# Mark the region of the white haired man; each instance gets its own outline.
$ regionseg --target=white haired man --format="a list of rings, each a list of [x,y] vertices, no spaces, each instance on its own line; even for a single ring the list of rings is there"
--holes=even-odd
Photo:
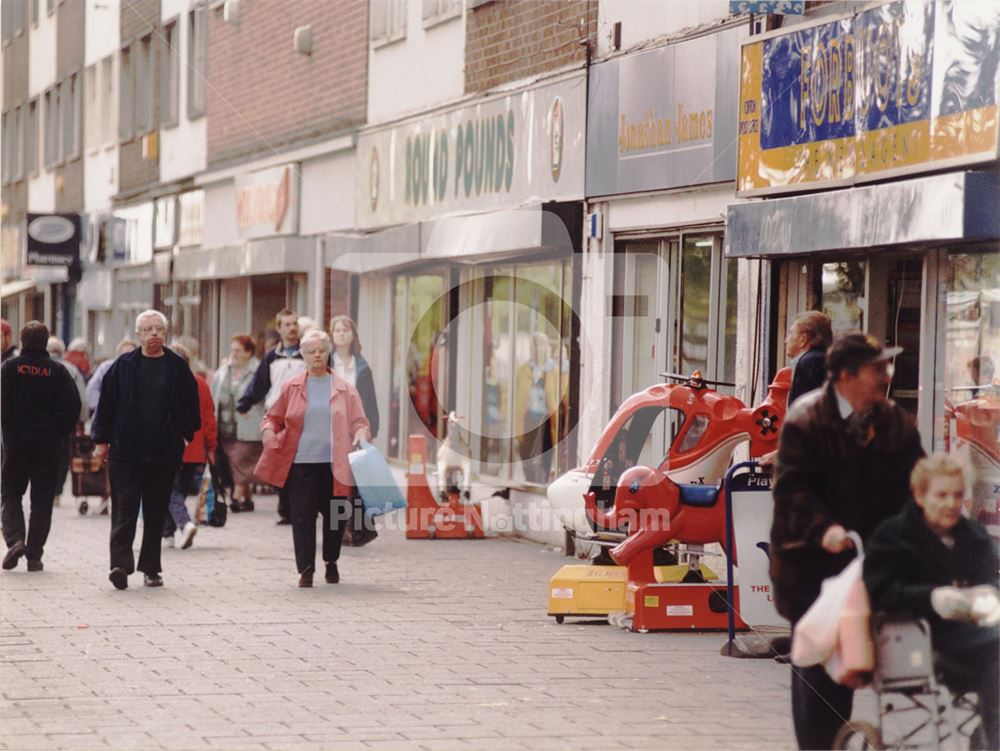
[[[185,447],[201,425],[197,384],[188,364],[178,355],[165,346],[168,324],[166,317],[157,310],[145,310],[137,316],[135,328],[141,348],[119,356],[104,377],[97,411],[92,428],[96,456],[108,459],[111,488],[112,523],[110,541],[110,580],[116,589],[126,589],[128,576],[137,568],[144,573],[144,584],[151,587],[162,586],[161,567],[161,535],[175,475],[181,463]],[[143,511],[144,530],[138,565],[134,564],[133,545],[141,500]]]

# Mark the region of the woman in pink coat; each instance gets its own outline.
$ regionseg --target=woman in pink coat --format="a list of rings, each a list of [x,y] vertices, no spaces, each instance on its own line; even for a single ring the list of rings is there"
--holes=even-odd
[[[302,337],[299,347],[308,369],[285,383],[277,399],[267,412],[262,424],[263,452],[254,473],[263,483],[287,488],[291,509],[294,547],[300,587],[311,587],[315,570],[316,537],[315,526],[318,513],[323,517],[322,550],[326,565],[325,580],[329,583],[339,582],[338,560],[346,521],[350,515],[350,498],[353,482],[347,456],[354,444],[369,438],[369,424],[358,392],[328,366],[332,343],[324,331],[313,329]]]

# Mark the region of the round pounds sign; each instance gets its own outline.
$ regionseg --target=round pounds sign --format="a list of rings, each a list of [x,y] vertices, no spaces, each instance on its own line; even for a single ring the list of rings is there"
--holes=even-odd
[[[561,172],[564,130],[563,108],[560,97],[555,97],[551,106],[549,119],[550,125],[550,169],[554,181],[558,182]]]
[[[27,238],[25,262],[27,265],[50,266],[71,266],[78,261],[80,248],[80,217],[75,214],[29,214],[27,216]]]

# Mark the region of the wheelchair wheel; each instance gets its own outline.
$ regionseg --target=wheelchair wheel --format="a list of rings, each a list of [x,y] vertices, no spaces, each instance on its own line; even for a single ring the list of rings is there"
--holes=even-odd
[[[883,744],[879,729],[870,723],[862,721],[854,721],[842,725],[834,738],[833,747],[836,751],[871,749],[876,750],[886,748]]]

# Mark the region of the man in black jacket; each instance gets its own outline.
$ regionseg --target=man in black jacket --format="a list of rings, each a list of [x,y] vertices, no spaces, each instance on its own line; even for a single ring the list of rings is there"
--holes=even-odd
[[[181,357],[164,346],[168,322],[163,313],[147,309],[136,318],[136,326],[141,348],[119,356],[103,378],[98,408],[92,428],[96,456],[109,459],[112,513],[110,544],[110,580],[117,589],[126,589],[128,577],[136,568],[132,549],[141,500],[144,526],[138,569],[144,573],[145,586],[161,586],[161,535],[174,477],[181,463],[185,446],[201,426],[197,385],[189,366]]]
[[[29,571],[41,571],[43,549],[50,530],[54,496],[58,491],[56,480],[60,448],[75,426],[81,409],[80,398],[72,378],[64,367],[50,358],[46,350],[49,332],[44,324],[32,320],[20,331],[21,353],[5,361],[0,372],[0,417],[3,439],[1,518],[3,535],[8,549],[1,566],[6,570],[16,568],[20,556],[27,556]],[[30,481],[31,503],[30,520],[26,536],[22,499]]]
[[[889,361],[900,349],[884,349],[874,337],[852,332],[837,339],[827,354],[828,381],[825,386],[798,399],[790,410],[781,433],[773,493],[775,505],[771,536],[771,573],[777,610],[794,625],[817,597],[823,580],[840,572],[853,557],[846,530],[857,531],[865,541],[880,522],[899,511],[909,495],[909,475],[915,463],[923,454],[920,438],[908,414],[885,396],[890,382]],[[851,716],[853,690],[833,683],[821,665],[808,668],[792,668],[792,710],[799,748],[830,748],[837,728]]]
[[[255,405],[263,400],[266,408],[270,408],[277,399],[285,382],[306,369],[299,347],[299,337],[298,318],[294,311],[284,308],[276,314],[275,321],[277,330],[281,340],[277,346],[268,351],[243,395],[238,401],[236,407],[239,414],[245,414]],[[278,495],[278,525],[290,525],[291,522],[286,489],[280,488]]]
[[[926,618],[930,624],[933,648],[946,682],[954,691],[976,690],[985,736],[982,748],[1000,749],[1000,708],[998,678],[1000,671],[1000,601],[997,596],[999,560],[996,544],[982,525],[962,514],[968,494],[962,467],[952,456],[939,453],[919,461],[911,474],[912,501],[903,510],[880,525],[869,541],[864,562],[864,580],[870,596],[872,611]]]

